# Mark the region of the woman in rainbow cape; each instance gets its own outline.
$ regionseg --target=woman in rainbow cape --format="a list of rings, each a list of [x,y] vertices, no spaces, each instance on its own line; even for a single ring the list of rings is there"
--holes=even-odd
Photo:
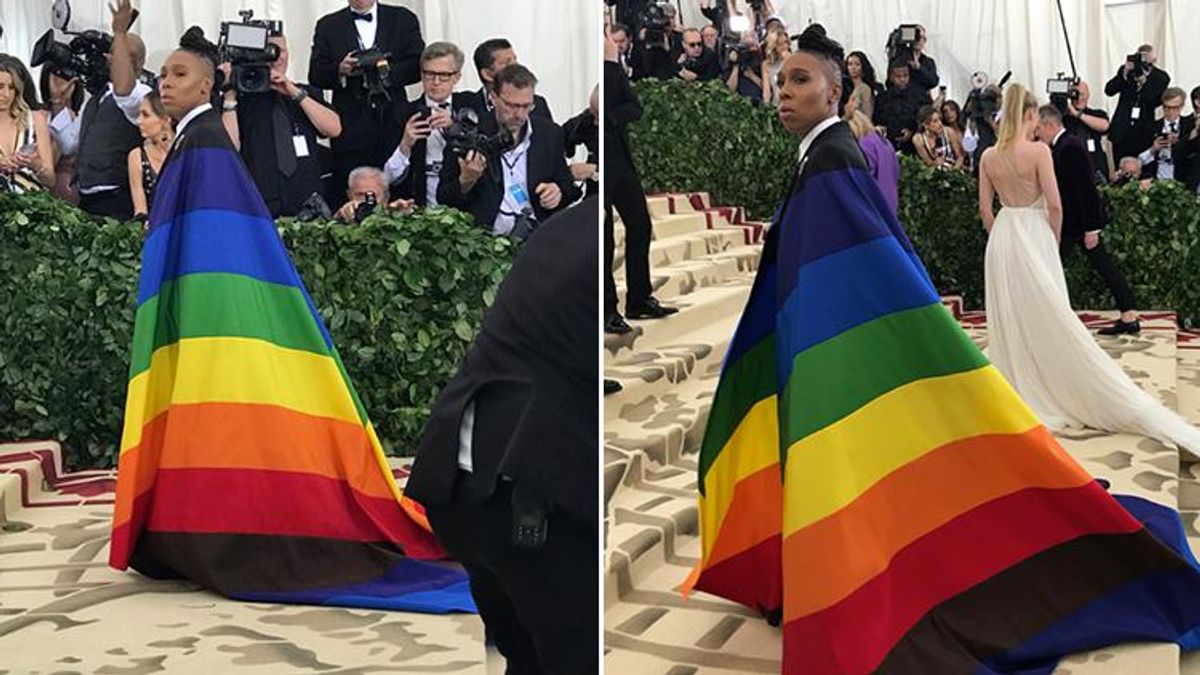
[[[1063,655],[1126,642],[1174,642],[1186,649],[1200,645],[1200,572],[1186,545],[1177,514],[1143,500],[1112,496],[1068,455],[947,312],[905,233],[882,197],[848,126],[837,118],[843,50],[818,26],[809,26],[779,76],[781,121],[800,141],[800,169],[766,239],[758,276],[725,360],[698,462],[702,559],[683,587],[727,597],[782,621],[785,674],[853,675],[863,673],[1049,673]]]
[[[153,578],[186,578],[234,599],[434,612],[474,611],[465,573],[446,563],[419,506],[400,495],[374,431],[326,329],[277,234],[268,210],[209,102],[215,79],[215,48],[192,29],[162,67],[161,99],[178,124],[176,141],[161,172],[144,244],[109,563],[120,570],[131,567]]]

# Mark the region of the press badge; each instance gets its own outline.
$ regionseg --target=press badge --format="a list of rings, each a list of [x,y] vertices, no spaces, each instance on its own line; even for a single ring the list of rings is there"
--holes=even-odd
[[[1097,151],[1095,139],[1089,138],[1087,142],[1088,153],[1094,153]]]
[[[1131,120],[1138,120],[1140,117],[1140,107],[1133,107],[1131,110]]]
[[[306,137],[303,135],[294,135],[293,138],[296,158],[301,158],[308,157],[310,154],[309,148]]]
[[[520,207],[522,207],[530,205],[529,197],[523,185],[515,184],[509,187],[509,193],[516,204]]]

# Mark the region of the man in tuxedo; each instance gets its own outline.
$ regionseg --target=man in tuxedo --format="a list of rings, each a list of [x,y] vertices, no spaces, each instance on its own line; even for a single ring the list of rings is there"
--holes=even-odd
[[[1108,217],[1091,175],[1091,165],[1086,148],[1076,136],[1067,133],[1064,127],[1061,113],[1054,105],[1043,105],[1039,110],[1039,122],[1036,130],[1037,138],[1051,147],[1055,172],[1062,203],[1063,216],[1060,256],[1066,258],[1081,243],[1088,262],[1101,277],[1115,299],[1122,316],[1114,323],[1098,331],[1103,335],[1136,334],[1140,329],[1134,296],[1125,278],[1116,267],[1100,239],[1100,232]]]
[[[378,4],[377,0],[348,0],[348,7],[321,18],[316,25],[309,69],[309,81],[313,86],[333,91],[332,105],[342,121],[343,133],[332,141],[333,170],[331,202],[341,205],[340,189],[346,185],[350,170],[363,165],[382,167],[399,141],[407,99],[403,88],[420,80],[420,58],[424,45],[417,17],[406,8]],[[371,93],[369,80],[358,66],[375,67],[371,64],[360,64],[354,55],[373,47],[389,54],[383,92]]]
[[[1112,142],[1114,157],[1135,156],[1151,144],[1155,136],[1155,114],[1163,94],[1170,82],[1170,76],[1154,65],[1155,59],[1153,47],[1149,45],[1142,45],[1137,50],[1141,63],[1135,63],[1135,59],[1128,59],[1112,79],[1106,83],[1105,92],[1107,96],[1120,95],[1109,130],[1109,137]]]
[[[536,76],[521,64],[512,64],[496,73],[489,95],[493,113],[481,122],[480,130],[492,136],[502,129],[510,138],[509,148],[499,156],[488,156],[472,149],[466,156],[443,161],[437,194],[439,203],[470,212],[481,227],[496,235],[512,235],[517,224],[531,217],[539,222],[577,200],[582,193],[572,179],[563,154],[564,142],[562,129],[548,119],[530,114],[535,105]]]
[[[556,215],[532,234],[485,315],[481,332],[467,353],[457,374],[440,394],[421,437],[406,495],[422,503],[437,539],[470,575],[471,591],[489,635],[507,661],[507,672],[585,675],[597,672],[598,599],[594,582],[598,572],[598,400],[595,343],[597,272],[596,201],[586,200]]]
[[[490,96],[496,74],[508,66],[517,63],[517,56],[510,42],[503,38],[493,38],[485,41],[478,46],[472,56],[479,78],[483,85],[474,97],[473,106],[479,120],[484,120],[493,116],[494,104]],[[539,95],[535,95],[532,116],[554,121],[553,116],[545,99]]]
[[[1188,158],[1180,168],[1180,174],[1176,177],[1183,182],[1192,192],[1196,192],[1200,186],[1200,130],[1197,126],[1197,115],[1200,111],[1200,85],[1191,91],[1191,100],[1193,107],[1193,112],[1183,118],[1184,122],[1190,130],[1188,134],[1181,134],[1182,142],[1187,144],[1188,150]]]
[[[652,225],[644,191],[631,157],[628,124],[642,117],[641,105],[617,59],[617,47],[609,31],[605,38],[604,80],[605,84],[604,107],[606,180],[603,186],[605,213],[605,247],[604,332],[611,334],[628,334],[632,328],[618,310],[618,299],[613,270],[615,242],[613,208],[619,213],[626,231],[625,244],[626,281],[628,289],[626,300],[626,316],[635,319],[660,319],[676,313],[678,309],[661,305],[652,295],[649,261],[649,253]]]
[[[455,115],[472,107],[473,95],[469,92],[454,93],[454,88],[460,80],[465,56],[457,45],[447,42],[436,42],[427,46],[421,56],[421,72],[423,96],[409,103],[410,113],[400,142],[384,167],[388,181],[396,186],[396,194],[403,198],[412,199],[420,206],[434,206],[439,204],[437,194],[446,146],[444,131],[454,123]]]
[[[1153,142],[1138,154],[1146,173],[1152,178],[1158,180],[1180,180],[1182,183],[1196,152],[1196,141],[1192,133],[1195,127],[1195,117],[1186,118],[1181,115],[1185,99],[1185,92],[1176,86],[1166,89],[1162,97],[1163,116],[1154,129],[1155,134]]]

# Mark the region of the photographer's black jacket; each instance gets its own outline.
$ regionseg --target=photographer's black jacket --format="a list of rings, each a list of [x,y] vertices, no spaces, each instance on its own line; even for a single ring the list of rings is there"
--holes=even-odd
[[[698,76],[696,81],[707,81],[719,78],[722,70],[719,57],[713,50],[705,47],[699,57],[693,62],[689,60],[680,66],[680,70],[687,69],[694,73]]]
[[[902,140],[901,134],[906,129],[913,133],[917,130],[917,112],[922,106],[931,103],[927,91],[912,83],[903,89],[890,87],[878,95],[875,101],[873,115],[873,123],[887,127],[887,139],[899,150],[906,153],[912,153],[911,143]]]
[[[304,203],[313,193],[322,194],[324,190],[318,143],[319,133],[299,104],[282,94],[273,91],[261,94],[239,94],[237,114],[239,134],[241,143],[240,153],[270,212],[273,217],[296,216],[303,208]],[[307,157],[296,157],[296,169],[289,177],[280,170],[279,152],[295,153],[293,136],[303,135],[309,151]],[[301,84],[296,85],[321,105],[326,105],[321,90]],[[275,117],[277,110],[285,115],[291,128],[277,130]]]
[[[1155,112],[1161,104],[1161,97],[1170,83],[1170,76],[1159,68],[1152,66],[1144,86],[1139,90],[1133,79],[1125,77],[1123,65],[1113,78],[1106,83],[1105,92],[1107,96],[1120,95],[1113,116],[1108,135],[1114,146],[1115,162],[1124,156],[1133,155],[1149,146],[1153,141],[1156,125]],[[1138,120],[1132,119],[1132,111],[1135,106],[1141,110]]]
[[[427,206],[426,173],[425,174],[427,140],[422,139],[414,143],[409,159],[409,170],[392,185],[392,197],[412,199],[420,206]],[[464,91],[462,92],[453,92],[450,99],[452,115],[457,115],[463,110],[472,109],[475,100],[472,92]],[[408,113],[404,116],[403,124],[407,124],[412,115],[416,115],[425,104],[424,94],[408,103]]]
[[[551,121],[530,115],[532,139],[526,160],[526,184],[528,197],[538,221],[543,221],[555,212],[565,208],[580,198],[581,192],[573,181],[563,154],[564,142],[562,129]],[[460,183],[460,166],[456,158],[450,157],[443,162],[438,191],[438,203],[471,212],[479,226],[491,232],[504,197],[505,187],[500,157],[488,157],[487,168],[471,190],[463,194]],[[535,188],[541,183],[556,183],[562,192],[562,198],[557,209],[549,210],[542,207]],[[480,131],[490,135],[497,133],[498,128],[494,115],[480,124]]]
[[[586,163],[599,165],[599,127],[596,119],[589,109],[583,111],[563,124],[564,138],[564,154],[569,159],[575,156],[578,145],[584,145],[587,149]],[[585,197],[591,197],[597,195],[599,190],[598,178],[584,182]]]
[[[1079,118],[1064,113],[1063,124],[1067,131],[1081,141],[1087,150],[1091,163],[1093,175],[1097,183],[1107,183],[1108,171],[1108,160],[1102,144],[1103,134],[1094,130]],[[1085,108],[1079,112],[1095,118],[1109,119],[1107,112],[1100,109]]]
[[[309,81],[314,86],[333,91],[332,104],[343,120],[343,134],[331,142],[335,153],[359,151],[379,147],[381,134],[392,136],[398,123],[394,113],[406,99],[404,86],[420,81],[420,56],[425,46],[417,17],[409,9],[378,3],[374,10],[378,22],[375,46],[391,55],[387,88],[395,105],[378,114],[370,110],[362,77],[352,76],[346,78],[344,84],[338,70],[340,63],[347,54],[371,46],[361,45],[353,16],[348,7],[321,18],[316,25],[309,69]],[[391,144],[392,138],[387,138],[386,143]]]
[[[935,60],[923,54],[918,57],[919,69],[910,68],[911,76],[913,83],[927,91],[938,86],[939,78]]]

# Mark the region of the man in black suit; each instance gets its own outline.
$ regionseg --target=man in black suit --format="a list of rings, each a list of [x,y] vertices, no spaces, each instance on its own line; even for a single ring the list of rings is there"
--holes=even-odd
[[[1135,334],[1140,331],[1135,298],[1125,278],[1116,267],[1100,239],[1100,232],[1108,218],[1099,193],[1092,179],[1090,162],[1085,145],[1075,136],[1067,133],[1063,125],[1061,112],[1054,105],[1044,105],[1039,110],[1039,122],[1036,130],[1037,138],[1051,147],[1056,178],[1062,203],[1063,216],[1060,255],[1065,259],[1081,243],[1089,263],[1100,276],[1115,298],[1121,316],[1115,323],[1098,331],[1103,335]]]
[[[496,74],[508,66],[518,62],[516,54],[510,42],[502,38],[493,38],[485,41],[478,45],[473,55],[473,59],[479,79],[484,84],[474,95],[473,106],[480,121],[492,117],[494,105],[490,96]],[[543,97],[535,95],[535,104],[530,115],[554,121],[549,105]]]
[[[1191,100],[1193,107],[1193,112],[1183,118],[1184,122],[1190,130],[1187,134],[1181,134],[1182,142],[1186,144],[1186,159],[1180,169],[1180,174],[1176,178],[1182,181],[1192,192],[1196,192],[1200,186],[1200,130],[1197,126],[1197,113],[1200,113],[1200,85],[1191,91]]]
[[[628,289],[626,300],[626,317],[637,319],[659,319],[678,312],[676,308],[662,306],[652,293],[649,264],[649,253],[652,225],[643,188],[633,163],[627,126],[642,116],[641,105],[617,59],[617,47],[610,30],[605,37],[604,79],[605,83],[604,113],[606,156],[606,180],[603,186],[605,213],[605,249],[604,332],[611,334],[626,334],[633,330],[618,310],[618,301],[613,269],[615,243],[613,209],[619,213],[626,231],[625,246],[626,281]]]
[[[1137,155],[1143,166],[1143,171],[1148,177],[1158,180],[1177,180],[1184,182],[1194,158],[1197,143],[1192,133],[1195,127],[1195,117],[1182,117],[1182,111],[1185,100],[1185,91],[1176,87],[1170,87],[1163,93],[1162,102],[1164,113],[1162,118],[1152,129],[1155,134],[1152,143]]]
[[[309,70],[310,85],[333,91],[332,104],[342,121],[343,133],[332,141],[333,173],[330,198],[333,205],[341,205],[343,197],[341,193],[352,170],[360,166],[383,167],[400,138],[407,98],[403,88],[420,80],[420,58],[424,45],[417,17],[406,8],[383,5],[374,0],[348,0],[348,7],[320,18],[316,26]],[[372,47],[389,54],[383,92],[371,93],[369,78],[365,77],[354,54]]]
[[[1135,156],[1151,144],[1155,136],[1155,114],[1163,94],[1170,82],[1170,76],[1154,65],[1155,57],[1152,45],[1141,45],[1136,54],[1140,56],[1140,65],[1130,58],[1106,85],[1104,93],[1108,96],[1120,95],[1109,131],[1109,137],[1112,142],[1114,159]]]
[[[509,149],[496,158],[472,150],[462,157],[443,162],[437,194],[439,203],[471,212],[479,226],[496,235],[520,234],[519,223],[530,217],[539,222],[577,200],[582,193],[572,179],[563,154],[564,143],[562,129],[551,121],[531,114],[535,101],[536,76],[521,64],[512,64],[496,74],[489,95],[494,112],[481,122],[480,130],[490,135],[502,130],[510,136]]]
[[[458,372],[440,395],[422,435],[406,494],[423,504],[437,539],[470,575],[471,590],[488,632],[507,661],[507,672],[585,675],[597,672],[598,600],[594,581],[598,572],[598,388],[595,351],[596,293],[596,201],[586,200],[553,217],[532,234],[485,316],[481,332],[464,358]]]
[[[471,92],[453,92],[460,79],[466,57],[458,46],[448,42],[435,42],[426,47],[421,57],[422,96],[409,103],[410,112],[399,144],[386,163],[384,170],[395,194],[424,206],[438,205],[437,193],[446,149],[444,130],[452,125],[456,115],[471,108],[474,98]]]

